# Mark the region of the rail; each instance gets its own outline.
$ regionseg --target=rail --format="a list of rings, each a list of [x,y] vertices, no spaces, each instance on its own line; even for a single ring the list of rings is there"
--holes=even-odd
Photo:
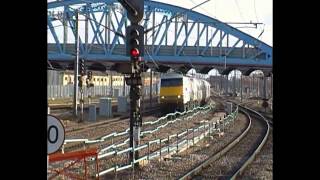
[[[177,179],[181,180],[186,179],[197,173],[202,170],[202,168],[207,166],[208,165],[213,161],[217,160],[218,159],[227,152],[235,146],[242,138],[246,136],[251,127],[251,123],[252,124],[250,116],[248,116],[249,118],[249,123],[247,129],[242,132],[240,136],[239,136],[233,141],[227,145],[220,151],[218,153],[214,154],[208,158],[208,159],[203,162],[199,164],[194,168]],[[234,113],[238,114],[238,105]]]
[[[270,132],[270,128],[269,121],[265,119],[265,117],[261,115],[261,114],[254,110],[247,107],[241,106],[240,107],[252,112],[258,115],[259,116],[266,122],[267,126],[267,130],[265,135],[263,139],[257,148],[250,156],[242,166],[235,172],[231,178],[232,179],[234,180],[238,175],[241,175],[245,168],[253,161],[256,156],[261,150],[264,145],[265,144]]]

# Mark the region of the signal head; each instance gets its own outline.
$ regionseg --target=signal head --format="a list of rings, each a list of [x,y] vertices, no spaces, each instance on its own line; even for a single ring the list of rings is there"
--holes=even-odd
[[[130,54],[131,56],[137,58],[135,57],[139,57],[140,53],[138,49],[137,48],[133,48],[132,50],[131,48]]]

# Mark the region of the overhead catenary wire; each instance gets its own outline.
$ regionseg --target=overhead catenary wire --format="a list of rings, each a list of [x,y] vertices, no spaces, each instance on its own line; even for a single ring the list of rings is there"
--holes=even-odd
[[[207,13],[208,14],[212,16],[213,17],[214,17],[216,16],[210,13],[210,12],[205,9],[201,7],[199,8],[201,9]],[[190,0],[195,6],[196,4],[193,0]]]

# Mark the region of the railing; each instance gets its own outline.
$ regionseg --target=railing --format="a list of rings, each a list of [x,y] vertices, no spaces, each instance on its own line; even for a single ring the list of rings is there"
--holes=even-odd
[[[165,116],[161,117],[157,120],[153,121],[144,122],[143,125],[149,124],[153,124],[166,120],[166,124],[162,125],[160,125],[152,130],[145,131],[141,132],[140,136],[145,135],[143,134],[153,133],[166,126],[171,123],[182,120],[183,119],[172,119],[170,118],[175,117],[178,115],[184,115],[192,113],[195,113],[185,119],[189,120],[190,119],[202,111],[206,111],[203,113],[205,113],[215,107],[216,106],[207,106],[203,107],[197,107],[192,110],[181,112],[170,113]],[[114,132],[110,134],[104,136],[98,139],[91,140],[87,139],[67,139],[64,141],[64,145],[70,143],[79,142],[83,142],[86,144],[98,143],[103,142],[111,138],[114,138],[126,135],[128,135],[130,128],[127,128],[127,129],[121,132]],[[108,147],[101,150],[99,152],[104,151],[110,149],[114,144]],[[125,140],[126,141],[129,139]]]
[[[150,160],[159,157],[161,160],[161,156],[166,155],[165,153],[169,154],[174,153],[178,153],[180,146],[180,150],[184,148],[188,148],[190,146],[195,144],[207,136],[207,135],[220,130],[221,126],[224,126],[234,121],[238,114],[238,107],[229,115],[223,119],[223,125],[213,122],[198,126],[191,129],[189,128],[179,133],[170,135],[166,138],[162,139],[157,139],[150,141],[135,148],[129,148],[119,151],[116,149],[113,151],[98,155],[98,159],[104,158],[108,156],[114,155],[116,156],[124,153],[134,151],[138,151],[147,148],[149,149],[150,145],[155,144],[160,144],[168,141],[167,145],[163,147],[161,146],[159,150],[153,152],[149,152],[144,156],[128,164],[119,165],[115,165],[96,174],[96,176],[100,176],[110,172],[116,172],[132,167],[136,163],[145,160]],[[180,137],[180,142],[177,141],[170,144],[170,139],[175,137]],[[193,134],[192,138],[188,138],[189,134]],[[190,140],[193,143],[189,143]],[[197,131],[197,135],[195,135],[196,133]]]
[[[168,141],[167,145],[163,147],[161,146],[159,150],[151,152],[149,152],[144,156],[140,158],[135,160],[129,164],[115,165],[96,174],[96,176],[100,176],[107,173],[112,172],[116,172],[132,167],[136,163],[145,160],[149,160],[166,155],[173,153],[178,153],[180,149],[187,148],[195,144],[207,136],[207,135],[220,130],[221,127],[226,125],[234,121],[238,114],[238,106],[233,112],[223,119],[223,124],[212,122],[208,123],[205,122],[201,125],[192,128],[188,128],[179,133],[177,133],[170,135],[166,138],[162,139],[157,139],[149,141],[136,147],[123,149],[119,150],[119,148],[127,144],[128,146],[129,138],[120,143],[116,144],[114,143],[105,148],[100,150],[98,155],[98,159],[105,158],[111,156],[116,156],[133,151],[135,152],[142,150],[146,148],[149,150],[150,146],[154,144],[163,144]],[[188,120],[200,113],[206,113],[211,110],[215,108],[215,104],[212,104],[204,107],[198,107],[188,111],[182,112],[169,113],[165,116],[153,121],[143,122],[144,125],[150,124],[154,124],[159,123],[164,121],[165,124],[159,125],[155,127],[151,130],[141,132],[140,136],[150,133],[152,134],[162,128],[171,123],[183,120],[176,116],[191,115],[183,119]],[[97,143],[102,142],[110,138],[120,137],[121,136],[128,135],[129,131],[129,128],[122,132],[115,132],[104,136],[99,139],[92,140],[86,139],[69,139],[65,140],[64,145],[68,143],[75,142],[83,142],[87,144]],[[178,139],[170,144],[170,139],[174,138]],[[191,138],[187,137],[192,134]]]

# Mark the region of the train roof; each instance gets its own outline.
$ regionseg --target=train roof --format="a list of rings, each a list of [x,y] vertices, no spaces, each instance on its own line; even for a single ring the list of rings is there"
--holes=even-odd
[[[182,74],[174,73],[166,73],[161,75],[161,79],[178,78],[182,78],[184,76]]]

